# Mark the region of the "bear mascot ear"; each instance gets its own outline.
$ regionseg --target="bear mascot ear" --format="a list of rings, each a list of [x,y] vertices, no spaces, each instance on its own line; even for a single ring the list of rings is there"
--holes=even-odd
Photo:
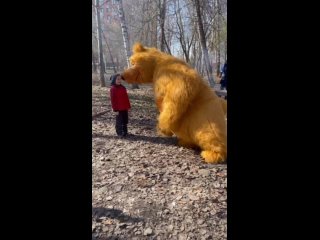
[[[142,44],[138,42],[134,44],[133,48],[133,52],[142,52],[146,50]]]

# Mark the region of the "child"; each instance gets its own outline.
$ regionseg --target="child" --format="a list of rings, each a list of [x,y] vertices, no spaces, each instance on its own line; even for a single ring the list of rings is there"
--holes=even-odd
[[[111,83],[110,95],[112,107],[113,111],[118,112],[120,113],[116,116],[116,127],[115,125],[117,135],[123,137],[125,137],[128,133],[127,127],[128,121],[128,111],[131,107],[126,88],[121,84],[121,78],[120,74],[116,74],[110,77]]]

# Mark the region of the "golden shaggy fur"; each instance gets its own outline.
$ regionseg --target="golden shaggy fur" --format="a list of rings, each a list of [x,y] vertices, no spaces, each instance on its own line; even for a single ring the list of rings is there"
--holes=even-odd
[[[221,106],[222,104],[223,111],[226,117],[227,117],[227,101],[225,99],[221,98],[220,97]]]
[[[225,161],[227,156],[227,133],[225,117],[226,111],[226,101],[222,101],[195,70],[185,62],[170,55],[161,52],[154,48],[148,48],[138,43],[133,46],[133,53],[130,59],[132,67],[126,70],[121,74],[124,80],[130,83],[153,83],[154,92],[156,104],[160,113],[158,117],[158,132],[163,135],[168,136],[176,135],[180,146],[192,148],[201,147],[201,155],[207,163],[220,163]]]

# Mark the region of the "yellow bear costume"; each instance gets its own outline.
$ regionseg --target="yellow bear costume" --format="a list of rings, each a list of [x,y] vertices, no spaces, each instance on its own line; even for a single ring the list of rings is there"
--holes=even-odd
[[[219,97],[215,93],[196,71],[184,61],[159,51],[155,48],[148,48],[138,43],[133,46],[133,53],[130,59],[132,67],[124,71],[121,75],[124,80],[129,83],[153,83],[154,94],[156,103],[160,113],[158,119],[158,130],[162,135],[169,136],[176,135],[178,139],[178,145],[191,148],[201,147],[201,155],[207,163],[220,163],[225,161],[227,156],[227,133],[225,115],[226,106],[222,107],[222,103]]]

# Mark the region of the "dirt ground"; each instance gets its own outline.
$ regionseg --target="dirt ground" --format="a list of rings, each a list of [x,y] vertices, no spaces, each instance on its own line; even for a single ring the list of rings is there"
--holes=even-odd
[[[155,106],[151,87],[147,86],[134,90],[127,88],[132,108],[129,113],[128,131],[133,135],[122,138],[117,137],[114,126],[116,113],[112,111],[109,96],[109,86],[102,88],[96,84],[93,84],[92,115],[105,111],[104,114],[93,117],[92,124],[92,157],[93,161],[92,194],[92,239],[177,239],[181,240],[190,239],[227,239],[227,164],[215,165],[206,164],[202,159],[199,152],[177,146],[175,138],[168,138],[157,136],[156,131],[156,121],[157,111]]]

